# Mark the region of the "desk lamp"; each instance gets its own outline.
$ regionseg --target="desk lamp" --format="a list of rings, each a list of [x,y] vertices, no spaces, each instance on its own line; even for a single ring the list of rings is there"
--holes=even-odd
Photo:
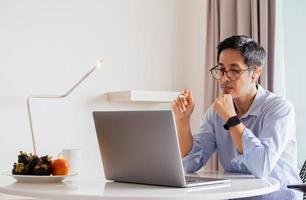
[[[31,114],[31,99],[38,98],[57,98],[55,99],[63,98],[67,97],[74,89],[82,83],[85,79],[102,65],[103,61],[101,60],[100,60],[94,65],[93,65],[92,69],[87,73],[70,89],[65,93],[61,95],[31,95],[27,97],[27,108],[29,120],[31,131],[32,140],[33,146],[34,154],[37,155],[37,148],[35,139],[35,135],[33,127],[33,122]]]

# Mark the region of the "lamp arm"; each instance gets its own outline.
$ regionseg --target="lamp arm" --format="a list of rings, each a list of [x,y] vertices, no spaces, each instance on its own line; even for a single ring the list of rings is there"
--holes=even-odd
[[[31,95],[27,97],[27,108],[29,120],[31,130],[31,134],[33,146],[33,150],[35,155],[37,155],[37,149],[36,140],[34,132],[32,116],[31,111],[31,99],[38,98],[63,98],[67,97],[70,93],[84,81],[88,76],[102,65],[102,60],[99,61],[99,62],[94,65],[92,69],[81,78],[75,85],[64,94],[60,95]]]

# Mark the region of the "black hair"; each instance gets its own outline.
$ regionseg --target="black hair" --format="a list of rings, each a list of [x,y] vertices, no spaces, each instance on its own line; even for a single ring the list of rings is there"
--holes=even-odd
[[[218,54],[217,55],[217,60],[219,63],[219,59],[221,52],[225,49],[229,49],[227,48],[238,50],[241,54],[243,56],[244,60],[248,67],[255,66],[259,66],[263,67],[263,66],[265,62],[266,53],[263,47],[251,38],[247,36],[243,35],[235,35],[237,36],[232,36],[223,40],[217,47]]]

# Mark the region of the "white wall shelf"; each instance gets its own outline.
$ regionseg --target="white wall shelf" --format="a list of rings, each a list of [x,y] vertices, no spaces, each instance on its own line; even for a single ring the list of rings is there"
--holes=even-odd
[[[125,90],[127,91],[122,91],[108,92],[107,95],[108,101],[132,101],[151,102],[161,102],[159,103],[168,102],[172,102],[174,98],[178,95],[179,95],[179,92],[167,91],[152,91],[134,90]]]

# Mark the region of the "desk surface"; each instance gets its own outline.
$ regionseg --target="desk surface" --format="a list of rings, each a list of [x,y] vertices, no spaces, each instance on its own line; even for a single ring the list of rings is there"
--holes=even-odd
[[[48,199],[68,200],[69,199],[87,200],[100,199],[162,199],[182,199],[197,200],[210,199],[214,200],[223,199],[247,197],[265,194],[273,192],[279,189],[280,185],[276,179],[270,177],[263,179],[257,179],[250,175],[227,174],[222,174],[214,172],[206,172],[199,175],[214,177],[222,177],[231,179],[230,184],[194,187],[190,188],[177,188],[125,183],[111,182],[106,181],[103,176],[91,175],[80,175],[69,180],[59,183],[49,183],[39,184],[19,183],[10,177],[0,176],[0,192],[13,195],[25,196]]]

